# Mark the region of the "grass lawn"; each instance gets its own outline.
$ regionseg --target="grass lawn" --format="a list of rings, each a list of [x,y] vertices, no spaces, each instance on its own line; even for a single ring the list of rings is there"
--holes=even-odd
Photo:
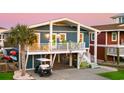
[[[13,72],[0,72],[0,80],[13,80]]]
[[[120,70],[118,71],[110,72],[102,73],[98,74],[98,75],[108,78],[112,80],[124,80],[124,70]]]

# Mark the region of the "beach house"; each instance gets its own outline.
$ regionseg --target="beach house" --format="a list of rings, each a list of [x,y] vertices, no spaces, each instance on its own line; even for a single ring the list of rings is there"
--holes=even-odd
[[[67,62],[66,62],[69,67],[73,67],[73,62],[76,62],[78,70],[80,67],[80,60],[85,54],[85,58],[87,57],[87,61],[90,61],[90,56],[87,55],[90,55],[89,51],[90,47],[90,33],[94,32],[94,42],[95,46],[93,50],[95,51],[94,54],[94,59],[93,63],[96,64],[97,64],[97,35],[100,31],[92,27],[84,25],[78,22],[68,18],[61,18],[59,19],[50,20],[50,21],[37,24],[30,25],[29,28],[33,29],[36,31],[37,39],[38,39],[36,43],[35,43],[31,46],[28,47],[27,51],[26,51],[28,56],[26,58],[27,65],[26,68],[29,69],[34,69],[36,65],[37,61],[35,60],[38,58],[48,58],[51,60],[51,64],[53,67],[54,69],[57,65],[55,64],[60,63],[60,64],[66,59]],[[61,67],[62,65],[58,66]]]

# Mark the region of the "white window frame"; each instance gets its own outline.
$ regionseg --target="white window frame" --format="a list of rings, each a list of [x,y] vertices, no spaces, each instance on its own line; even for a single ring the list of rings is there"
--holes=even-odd
[[[95,33],[93,32],[91,32],[91,41],[94,41],[95,37]],[[93,33],[94,35],[94,40],[93,37]]]
[[[112,32],[111,40],[113,41],[117,41],[117,34],[116,32]],[[115,39],[113,39],[113,34],[116,34],[116,35]]]

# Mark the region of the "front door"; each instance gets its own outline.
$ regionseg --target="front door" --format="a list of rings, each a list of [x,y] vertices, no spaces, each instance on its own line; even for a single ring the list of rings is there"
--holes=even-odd
[[[80,43],[83,43],[84,41],[84,33],[80,33]]]

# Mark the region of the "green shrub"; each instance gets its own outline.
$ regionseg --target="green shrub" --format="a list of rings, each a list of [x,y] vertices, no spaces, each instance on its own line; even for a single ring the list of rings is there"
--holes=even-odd
[[[80,67],[81,68],[89,68],[91,66],[86,62],[81,62]]]

